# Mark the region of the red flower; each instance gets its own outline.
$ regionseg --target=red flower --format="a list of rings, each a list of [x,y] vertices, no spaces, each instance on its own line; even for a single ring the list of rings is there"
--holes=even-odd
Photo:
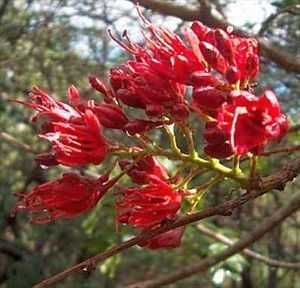
[[[30,102],[17,101],[20,103],[36,110],[37,112],[33,118],[35,120],[42,117],[46,120],[43,124],[40,136],[53,144],[52,151],[47,154],[42,154],[37,156],[37,160],[41,165],[51,166],[59,163],[69,166],[91,164],[89,163],[98,164],[103,160],[106,155],[108,150],[108,146],[105,139],[102,134],[102,127],[97,116],[87,107],[90,106],[98,112],[100,108],[95,105],[93,101],[85,102],[81,100],[79,92],[74,86],[70,86],[67,93],[69,101],[73,106],[56,100],[39,88],[34,87],[30,93]],[[124,116],[120,122],[120,113],[111,107],[110,104],[102,104],[109,106],[111,111],[102,111],[101,118],[106,125],[108,121],[107,117],[111,117],[109,125],[114,121],[119,121],[117,125],[124,124]]]
[[[135,164],[127,173],[130,177],[133,182],[139,184],[144,184],[148,183],[152,176],[155,176],[163,180],[167,180],[168,176],[167,172],[164,166],[160,163],[158,161],[155,157],[151,156],[146,156],[135,163]],[[119,164],[122,169],[123,170],[128,168],[134,162],[127,160],[121,160],[120,159]]]
[[[96,105],[94,101],[89,101],[89,109],[91,109],[97,117],[99,121],[104,127],[114,129],[123,129],[126,125],[128,123],[128,119],[126,115],[121,108],[114,104],[109,104],[105,103],[97,104]]]
[[[228,92],[224,92],[215,88],[210,86],[205,86],[207,87],[198,87],[193,89],[193,98],[192,105],[195,110],[199,109],[201,112],[215,118],[217,114],[218,109],[222,106],[223,103],[228,100]]]
[[[259,58],[258,43],[254,38],[238,37],[230,32],[226,32],[221,29],[212,29],[204,25],[201,22],[197,21],[193,23],[191,28],[197,36],[199,40],[199,47],[207,63],[207,67],[211,67],[225,76],[225,78],[230,84],[234,84],[240,81],[241,87],[246,88],[249,80],[253,80],[257,75],[259,71]]]
[[[164,181],[156,177],[152,177],[152,181],[146,186],[133,188],[128,188],[123,190],[123,198],[116,203],[118,222],[128,224],[141,229],[148,228],[161,224],[163,221],[173,219],[175,218],[177,212],[180,208],[182,199],[182,195],[180,191],[174,191],[170,185]]]
[[[132,107],[145,109],[148,116],[160,116],[164,114],[173,110],[175,105],[182,104],[185,90],[183,86],[167,80],[169,79],[164,79],[160,76],[147,64],[134,61],[128,61],[127,63],[117,68],[113,68],[110,73],[110,80],[112,87],[115,92],[115,96],[125,104]]]
[[[181,244],[182,237],[184,232],[184,227],[179,227],[172,230],[165,232],[139,244],[139,246],[154,250],[164,248],[170,249],[171,248],[176,248],[180,246]]]
[[[36,114],[32,117],[32,121],[36,121],[39,117],[46,117],[53,121],[68,121],[71,119],[80,118],[81,116],[79,111],[71,106],[60,101],[55,100],[53,97],[49,96],[46,92],[39,88],[34,86],[29,93],[30,98],[30,102],[25,102],[17,100],[17,102],[22,104],[35,110],[36,110]],[[72,97],[74,91],[72,89]]]
[[[222,159],[232,156],[233,152],[233,151],[229,142],[229,134],[223,131],[217,127],[217,122],[207,122],[205,127],[204,136],[205,141],[204,152],[211,157]]]
[[[109,99],[111,103],[102,103],[98,104],[93,100],[83,101],[80,96],[79,92],[74,85],[69,87],[67,94],[70,103],[80,111],[83,112],[88,109],[92,110],[97,117],[101,125],[107,128],[116,129],[123,129],[127,123],[128,119],[122,109],[115,104],[112,104],[112,100],[110,97]],[[100,86],[98,78],[90,76],[89,80],[93,83],[96,82],[96,87]],[[102,93],[105,93],[105,99],[111,96],[107,94],[111,93],[104,85]]]
[[[90,75],[89,78],[89,82],[92,88],[101,93],[104,97],[104,101],[108,103],[112,103],[113,101],[112,99],[113,97],[111,89],[107,87],[107,85],[97,77],[93,75]]]
[[[16,205],[14,212],[25,211],[32,215],[32,222],[39,224],[48,223],[57,219],[70,219],[75,217],[82,213],[92,209],[98,202],[105,193],[114,183],[109,181],[106,183],[103,182],[103,176],[97,179],[89,177],[84,177],[74,173],[64,173],[60,179],[44,183],[33,188],[31,192],[18,195],[21,199]]]
[[[108,146],[105,139],[102,134],[102,128],[97,117],[95,115],[91,110],[86,110],[86,112],[81,114],[81,118],[68,121],[52,122],[49,130],[39,136],[51,142],[53,146],[52,149],[57,161],[61,164],[69,166],[91,164],[89,163],[98,164],[105,158],[108,151]]]
[[[187,29],[186,33],[188,45],[177,35],[162,27],[158,27],[154,25],[146,19],[139,13],[144,25],[143,26],[148,33],[143,34],[145,39],[145,42],[143,46],[134,43],[129,39],[126,30],[123,34],[126,41],[120,41],[110,34],[115,41],[128,52],[134,55],[139,62],[147,63],[151,68],[154,71],[163,77],[181,83],[185,83],[191,73],[195,71],[202,70],[205,68],[204,61],[198,46],[199,41],[193,31],[189,29]]]
[[[214,87],[223,86],[224,84],[223,82],[214,75],[212,73],[200,71],[196,71],[190,75],[189,82],[189,84],[193,86],[194,87],[202,87],[209,86]]]
[[[267,89],[261,97],[258,97],[245,91],[240,92],[236,91],[232,92],[232,104],[224,104],[218,115],[218,125],[221,130],[230,135],[230,143],[234,153],[241,155],[250,152],[257,153],[268,141],[282,137],[286,133],[288,126],[287,118],[281,111],[281,109],[275,94]]]

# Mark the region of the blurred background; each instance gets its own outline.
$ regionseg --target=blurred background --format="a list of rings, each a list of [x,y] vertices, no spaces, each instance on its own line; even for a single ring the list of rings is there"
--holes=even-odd
[[[27,216],[22,214],[12,218],[10,212],[15,202],[14,193],[30,190],[31,186],[44,182],[62,172],[62,168],[44,169],[34,163],[34,152],[45,150],[48,145],[37,138],[36,129],[29,121],[31,111],[7,101],[13,98],[25,99],[25,93],[34,84],[41,86],[61,99],[65,98],[67,88],[72,84],[77,86],[84,97],[100,98],[89,88],[87,76],[93,74],[103,77],[110,68],[128,57],[108,37],[106,31],[109,26],[118,34],[126,28],[133,39],[139,41],[142,37],[139,31],[139,22],[133,2],[122,0],[0,0],[0,288],[27,288],[46,277],[134,235],[134,231],[122,228],[120,233],[115,232],[113,201],[107,197],[90,213],[71,221],[61,221],[43,226],[31,225]],[[150,251],[135,247],[102,263],[94,272],[77,275],[54,287],[106,288],[121,287],[139,280],[150,279],[160,274],[174,271],[213,253],[223,250],[227,246],[206,236],[193,224],[187,228],[181,247],[174,250]],[[219,17],[244,30],[268,39],[278,50],[300,57],[300,27],[299,0],[210,0],[212,7]],[[236,255],[203,274],[195,275],[169,287],[237,287],[300,288],[300,271],[272,267],[241,255]],[[271,193],[237,211],[230,217],[217,217],[203,222],[216,232],[221,233],[234,240],[250,230],[284,203],[300,184],[296,181],[283,192]],[[260,76],[258,89],[271,88],[276,91],[293,125],[299,123],[300,92],[300,74],[275,63],[266,58],[262,58],[262,72]],[[254,245],[253,250],[271,258],[289,261],[300,261],[300,217],[295,214]],[[180,33],[182,26],[190,24],[177,17],[167,16],[149,9],[144,11],[145,15],[156,24],[161,24],[173,31]],[[203,205],[213,205],[231,197],[237,193],[230,182],[213,189],[203,201]],[[268,174],[290,156],[279,156],[259,161],[259,169],[264,174]],[[161,1],[197,9],[200,0]],[[280,145],[300,144],[300,135],[296,129]],[[101,166],[88,168],[92,173],[101,172],[108,163]],[[157,133],[156,141],[165,141]]]

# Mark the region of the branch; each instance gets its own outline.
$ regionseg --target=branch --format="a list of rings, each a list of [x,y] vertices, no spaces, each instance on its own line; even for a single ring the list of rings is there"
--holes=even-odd
[[[11,144],[19,149],[23,150],[31,154],[35,154],[36,152],[28,145],[18,141],[16,138],[9,134],[5,132],[1,132],[0,130],[0,139]]]
[[[295,269],[300,269],[300,262],[293,263],[291,262],[281,261],[267,257],[256,252],[252,250],[245,248],[241,253],[254,259],[264,263],[268,265],[269,266],[282,268]],[[229,246],[231,246],[235,244],[235,242],[222,234],[218,233],[215,232],[204,225],[199,223],[198,225],[197,223],[197,229],[205,235],[210,237]]]
[[[182,217],[175,221],[162,226],[158,228],[141,234],[131,239],[113,247],[102,253],[100,253],[47,279],[32,287],[34,288],[43,288],[48,287],[74,274],[85,271],[89,271],[95,268],[98,263],[131,247],[139,243],[150,239],[155,236],[178,227],[180,227],[212,216],[221,215],[225,216],[230,215],[235,208],[239,207],[247,202],[256,198],[274,189],[283,190],[286,183],[293,180],[300,172],[300,158],[291,161],[280,170],[272,175],[266,177],[262,177],[259,181],[254,181],[252,184],[251,191],[245,193],[239,197],[214,207],[207,208],[202,211]]]
[[[138,0],[140,1],[133,0],[129,0],[129,1],[134,3],[135,4],[137,3],[147,9],[148,9],[159,12],[161,14],[168,16],[172,16],[177,17],[185,21],[190,21],[197,20],[199,17],[199,11],[198,7],[193,7],[186,5],[173,4],[173,3],[165,1],[157,0]]]
[[[285,147],[277,149],[276,149],[269,151],[261,153],[259,156],[266,156],[264,157],[269,156],[275,154],[279,154],[284,153],[291,154],[289,153],[295,152],[300,150],[300,145],[295,145],[291,146]]]
[[[286,205],[273,214],[272,216],[268,218],[260,225],[255,229],[245,236],[240,240],[224,251],[218,254],[215,254],[202,260],[197,263],[183,268],[171,274],[165,276],[159,277],[153,280],[146,281],[138,283],[128,286],[128,288],[154,288],[161,287],[168,284],[174,283],[180,280],[188,277],[196,273],[203,272],[215,265],[227,259],[233,255],[239,253],[252,244],[264,236],[268,232],[274,228],[278,225],[293,213],[297,211],[300,207],[300,190],[298,193],[294,195],[287,205]]]
[[[189,7],[159,0],[138,0],[139,4],[144,7],[165,15],[177,17],[185,21],[190,21],[201,20],[205,24],[209,26],[221,28],[225,29],[229,26],[234,26],[220,18],[216,15],[216,11],[211,8],[207,1],[203,0],[201,4],[201,9],[197,8],[199,7],[193,8]],[[280,48],[274,47],[274,44],[262,37],[257,37],[263,55],[280,66],[286,70],[291,72],[300,73],[300,59],[289,53],[285,52]],[[248,33],[242,30],[235,27],[236,34],[240,34],[243,36],[247,35]],[[136,3],[136,0],[127,0],[131,2]],[[252,37],[256,37],[253,34]]]
[[[8,3],[9,5],[10,0],[4,0],[2,3],[1,7],[0,5],[0,24],[1,22],[1,21],[6,12],[6,11],[8,7]]]
[[[262,23],[261,28],[258,33],[259,36],[262,36],[266,31],[271,23],[282,14],[289,14],[296,15],[300,13],[300,5],[298,4],[294,5],[291,5],[286,7],[282,9],[280,9],[276,12],[272,14]]]
[[[290,127],[288,131],[288,133],[292,133],[297,132],[300,130],[300,124],[296,124],[296,125]]]
[[[24,247],[20,247],[15,244],[8,241],[4,239],[0,239],[0,253],[6,254],[15,259],[15,260],[19,260],[29,255],[30,255],[30,251],[25,250],[25,248]]]

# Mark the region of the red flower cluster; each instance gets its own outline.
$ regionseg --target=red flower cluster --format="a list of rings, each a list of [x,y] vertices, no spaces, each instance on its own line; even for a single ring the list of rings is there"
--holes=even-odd
[[[259,71],[259,65],[258,44],[256,40],[252,38],[248,38],[238,37],[231,33],[231,27],[228,28],[229,32],[227,32],[221,29],[212,29],[204,25],[201,22],[197,21],[193,23],[191,28],[198,38],[199,42],[199,47],[208,67],[213,69],[220,73],[231,85],[240,82],[241,87],[247,87],[249,81],[254,79],[257,75]]]
[[[252,83],[259,71],[259,51],[257,41],[251,38],[237,36],[231,30],[212,29],[197,21],[184,31],[184,39],[162,27],[157,27],[140,15],[145,29],[143,45],[131,42],[125,30],[122,41],[111,36],[117,43],[133,56],[131,60],[111,69],[106,83],[94,76],[89,77],[90,86],[103,95],[103,102],[93,100],[83,101],[76,87],[72,86],[67,90],[68,104],[54,99],[41,89],[34,87],[29,94],[30,98],[28,102],[17,101],[37,111],[31,120],[42,120],[40,136],[52,144],[51,151],[37,156],[37,161],[47,166],[62,164],[68,166],[99,164],[114,151],[124,148],[109,144],[109,140],[103,136],[103,128],[113,129],[143,143],[149,138],[144,134],[148,131],[165,125],[176,124],[181,128],[186,128],[190,113],[195,112],[204,122],[204,155],[221,159],[250,152],[256,154],[260,152],[268,142],[283,136],[287,130],[288,123],[273,92],[267,90],[259,97],[255,96]],[[176,177],[170,178],[165,168],[151,155],[144,150],[146,145],[138,144],[125,151],[129,157],[118,161],[122,174],[127,174],[136,186],[122,190],[122,197],[116,202],[117,220],[121,223],[130,225],[142,231],[162,226],[167,220],[174,220],[180,212],[184,193],[174,187]],[[94,207],[107,190],[115,184],[118,178],[108,181],[109,175],[95,179],[68,173],[61,178],[35,187],[30,193],[23,194],[15,210],[24,210],[33,214],[33,222],[42,223],[61,218],[72,218]],[[180,245],[184,229],[178,228],[157,236],[139,245],[152,249],[176,247]],[[143,117],[135,118],[127,111],[141,108]],[[138,156],[133,152],[131,156],[129,151],[142,152]]]
[[[122,170],[128,169],[131,165],[133,165],[130,170],[127,173],[128,175],[134,183],[139,184],[147,184],[153,177],[154,176],[162,180],[166,180],[168,177],[167,171],[166,171],[165,167],[160,164],[157,159],[152,156],[146,156],[135,163],[133,164],[133,161],[127,160],[120,160],[119,163]]]
[[[52,142],[52,151],[48,154],[44,154],[37,157],[40,163],[46,165],[59,163],[67,166],[82,165],[91,163],[98,164],[104,159],[108,151],[108,145],[102,133],[102,127],[99,120],[92,110],[87,107],[79,109],[81,101],[77,90],[72,86],[68,91],[69,99],[71,103],[76,103],[77,105],[72,106],[68,104],[58,101],[51,97],[45,92],[38,88],[34,87],[30,93],[30,102],[24,104],[36,110],[38,112],[34,115],[33,120],[41,118],[45,121],[42,126],[40,137]]]
[[[127,63],[119,67],[111,69],[110,74],[110,79],[111,85],[115,93],[116,98],[120,100],[125,104],[132,107],[144,109],[149,117],[159,117],[163,115],[173,113],[175,105],[183,105],[184,95],[185,90],[183,85],[178,84],[173,81],[166,81],[153,70],[151,68],[148,64],[135,61],[128,61]]]
[[[179,191],[174,191],[172,187],[166,182],[152,175],[149,185],[148,183],[146,186],[122,189],[123,198],[117,202],[116,209],[117,207],[118,220],[119,222],[131,225],[138,228],[143,229],[151,228],[155,226],[160,225],[163,221],[175,219],[177,211],[180,209],[182,198],[182,193]]]
[[[60,218],[70,219],[94,207],[104,194],[114,183],[109,181],[105,183],[105,177],[101,177],[98,179],[80,176],[74,173],[66,173],[59,179],[42,184],[33,188],[33,190],[29,193],[24,193],[17,195],[21,198],[16,206],[15,211],[26,211],[32,214],[32,222],[40,224],[50,222]]]
[[[221,129],[230,136],[230,144],[234,153],[240,155],[249,152],[258,153],[269,140],[277,139],[283,136],[287,132],[288,126],[286,116],[281,111],[280,106],[276,97],[272,91],[267,90],[261,97],[257,97],[245,91],[238,92],[236,91],[231,93],[232,99],[231,103],[225,103],[222,107],[218,115],[218,124]]]

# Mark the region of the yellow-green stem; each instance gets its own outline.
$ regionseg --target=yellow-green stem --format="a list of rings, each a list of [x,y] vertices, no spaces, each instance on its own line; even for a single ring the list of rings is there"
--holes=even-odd
[[[173,124],[168,126],[166,125],[163,126],[163,127],[168,136],[170,144],[170,146],[172,150],[175,154],[180,155],[181,153],[181,152],[177,145],[176,138],[175,134],[174,127],[175,124]]]
[[[179,154],[171,150],[161,150],[153,149],[149,147],[147,150],[141,152],[127,150],[128,151],[114,151],[113,153],[116,155],[130,157],[136,156],[141,154],[146,155],[162,156],[172,160],[176,160],[181,161],[185,163],[191,163],[196,165],[201,168],[207,168],[214,171],[218,172],[224,176],[235,180],[243,186],[247,186],[248,182],[248,177],[241,171],[236,171],[222,164],[216,159],[206,160],[202,158],[198,157],[193,157],[189,155],[181,153]]]

